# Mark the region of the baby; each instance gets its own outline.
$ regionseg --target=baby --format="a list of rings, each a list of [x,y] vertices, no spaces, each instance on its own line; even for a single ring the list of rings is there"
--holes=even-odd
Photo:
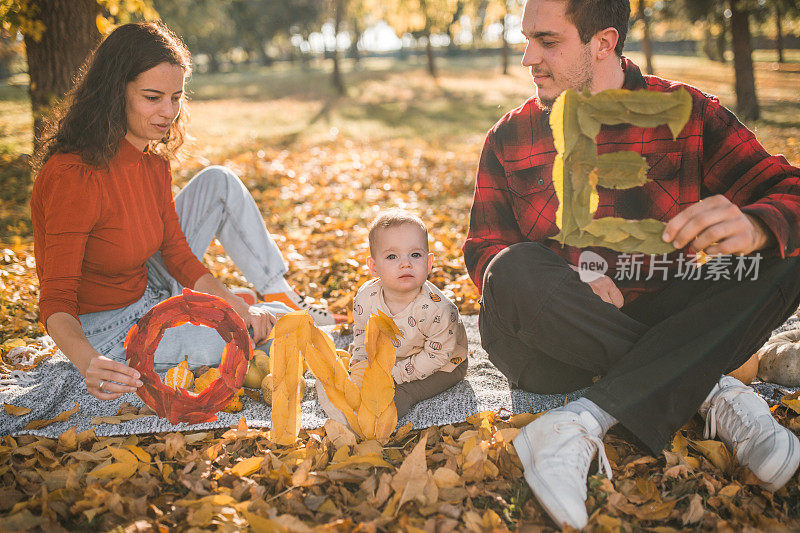
[[[396,349],[396,362],[391,372],[395,382],[395,403],[399,420],[416,403],[433,396],[455,385],[465,377],[467,370],[467,335],[456,306],[440,290],[427,280],[433,261],[433,254],[429,252],[427,230],[421,218],[401,210],[390,210],[380,213],[370,226],[369,233],[370,257],[366,260],[370,271],[376,278],[364,283],[358,291],[353,302],[354,338],[351,348],[350,372],[352,380],[359,385],[368,362],[365,346],[365,332],[368,318],[379,309],[393,319],[402,334],[394,344]],[[329,417],[343,422],[344,417],[321,392],[320,403]]]

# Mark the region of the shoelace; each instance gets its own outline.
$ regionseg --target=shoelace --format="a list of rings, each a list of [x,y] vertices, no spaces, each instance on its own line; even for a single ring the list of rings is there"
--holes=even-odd
[[[596,436],[589,434],[582,423],[575,421],[562,422],[555,425],[556,430],[563,426],[576,426],[580,434],[580,438],[585,439],[590,446],[581,448],[581,458],[586,463],[590,463],[595,451],[597,453],[598,459],[598,467],[597,474],[603,472],[609,480],[612,479],[612,471],[610,463],[607,457],[602,439]]]
[[[745,430],[745,435],[731,435],[731,439],[737,442],[742,441],[748,437],[747,433],[752,429],[747,422],[747,412],[737,409],[735,402],[731,401],[734,398],[739,395],[752,392],[748,387],[737,387],[733,386],[720,390],[717,394],[725,393],[726,397],[717,402],[712,401],[706,416],[704,435],[704,439],[712,439],[716,437],[717,433],[717,417],[724,423],[732,416],[737,416],[741,421],[739,428]],[[728,409],[720,408],[721,405],[728,405]],[[722,413],[716,413],[720,409]]]
[[[300,309],[320,316],[327,317],[331,315],[331,314],[328,310],[315,307],[305,302],[303,298],[298,296],[297,298],[291,298]]]
[[[330,315],[329,311],[312,306],[304,302],[297,304],[303,310],[308,311],[313,314],[326,317]]]

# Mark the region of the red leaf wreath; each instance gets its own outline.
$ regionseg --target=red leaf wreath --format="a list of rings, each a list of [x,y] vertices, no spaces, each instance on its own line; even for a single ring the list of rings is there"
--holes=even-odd
[[[233,395],[242,385],[253,351],[243,320],[233,310],[230,305],[219,297],[184,289],[182,295],[172,297],[154,306],[129,330],[124,344],[129,365],[140,372],[143,385],[137,391],[137,395],[160,416],[166,418],[174,425],[180,422],[193,423],[216,421],[216,413],[226,406]],[[224,349],[219,369],[221,376],[199,394],[180,389],[174,389],[164,384],[154,369],[154,353],[166,329],[188,323],[213,327],[227,343]]]

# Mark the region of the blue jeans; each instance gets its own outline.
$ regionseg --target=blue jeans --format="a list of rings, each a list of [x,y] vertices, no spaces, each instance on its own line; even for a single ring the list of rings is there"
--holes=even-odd
[[[211,166],[198,173],[175,198],[176,209],[183,232],[192,251],[201,260],[213,238],[217,238],[236,265],[257,291],[263,293],[286,273],[287,269],[279,249],[267,230],[262,217],[252,197],[240,179],[228,168],[217,166]],[[98,352],[117,361],[126,362],[123,344],[128,331],[150,308],[169,297],[181,294],[183,288],[168,272],[159,252],[147,260],[147,274],[148,282],[143,295],[138,301],[118,309],[82,314],[79,318],[86,338]],[[215,330],[207,327],[185,324],[166,331],[155,353],[154,367],[159,373],[181,362],[187,355],[191,369],[203,365],[219,365],[225,343]],[[285,313],[292,310],[280,302],[257,304],[273,313]]]

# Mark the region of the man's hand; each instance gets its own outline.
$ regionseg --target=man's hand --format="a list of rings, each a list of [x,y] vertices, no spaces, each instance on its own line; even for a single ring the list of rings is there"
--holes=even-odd
[[[742,212],[740,208],[722,195],[715,195],[692,205],[671,219],[667,225],[662,237],[665,242],[671,242],[678,250],[690,243],[693,251],[703,251],[709,255],[724,254],[744,255],[770,246],[775,239],[765,226],[757,219]]]
[[[601,275],[592,281],[585,281],[590,287],[596,295],[597,295],[604,301],[620,308],[624,305],[624,299],[621,292],[611,278],[605,275]],[[580,274],[581,270],[576,266],[570,265],[571,268]]]

